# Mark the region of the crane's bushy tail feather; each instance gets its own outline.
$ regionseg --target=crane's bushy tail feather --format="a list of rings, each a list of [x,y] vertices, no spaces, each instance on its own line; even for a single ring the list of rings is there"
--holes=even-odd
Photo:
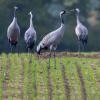
[[[27,48],[32,49],[33,49],[33,48],[35,44],[35,40],[34,42],[33,38],[29,38],[26,44],[27,44]]]
[[[10,39],[8,40],[10,44],[11,45],[16,47],[16,46],[18,42],[16,41],[11,41]]]

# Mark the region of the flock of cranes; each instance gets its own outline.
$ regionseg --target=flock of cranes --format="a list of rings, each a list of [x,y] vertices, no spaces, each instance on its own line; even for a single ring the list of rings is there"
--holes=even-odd
[[[86,27],[80,22],[79,15],[80,11],[77,7],[76,9],[73,9],[68,12],[67,12],[64,10],[63,9],[60,13],[61,24],[59,28],[49,33],[45,36],[43,38],[38,45],[36,49],[37,53],[40,54],[41,50],[46,49],[44,50],[50,49],[49,64],[50,67],[50,62],[51,52],[53,49],[54,53],[54,62],[56,67],[55,52],[56,48],[57,50],[57,46],[60,42],[60,41],[62,38],[64,34],[64,30],[65,28],[63,16],[66,14],[75,13],[76,17],[76,20],[77,24],[75,28],[75,32],[78,40],[79,42],[79,46],[78,50],[80,51],[80,45],[82,42],[84,49],[87,43],[88,35],[88,31]],[[7,31],[7,35],[10,46],[11,48],[11,52],[12,50],[12,49],[15,45],[15,48],[17,44],[19,39],[20,34],[20,30],[19,26],[17,22],[16,11],[18,8],[19,7],[14,7],[14,16],[13,20],[9,26]],[[37,37],[36,32],[34,28],[32,20],[33,16],[32,12],[29,13],[30,17],[30,25],[28,29],[27,29],[25,33],[24,38],[28,52],[33,49],[36,43]]]

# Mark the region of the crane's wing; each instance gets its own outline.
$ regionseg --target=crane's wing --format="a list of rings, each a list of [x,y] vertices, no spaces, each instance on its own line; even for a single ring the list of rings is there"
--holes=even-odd
[[[76,26],[75,30],[76,34],[78,37],[79,38],[82,40],[87,39],[88,35],[88,31],[86,27],[84,25],[80,24],[81,25]]]
[[[10,24],[7,30],[7,35],[8,39],[12,38],[15,39],[13,38],[17,39],[18,39],[18,38],[20,35],[20,29],[17,23],[15,26],[12,24]]]
[[[29,28],[25,33],[24,38],[26,43],[30,42],[28,41],[32,42],[36,42],[36,31],[31,28]]]
[[[58,29],[53,31],[48,34],[42,39],[42,43],[45,45],[55,44],[59,42],[61,37],[62,37],[64,32],[61,27],[59,28]]]

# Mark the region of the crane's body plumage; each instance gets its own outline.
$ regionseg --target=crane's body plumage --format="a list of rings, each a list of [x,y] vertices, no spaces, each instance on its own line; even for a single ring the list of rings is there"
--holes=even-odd
[[[39,45],[40,45],[42,49],[43,48],[47,47],[48,49],[52,44],[52,47],[55,46],[53,47],[57,47],[57,45],[58,45],[60,41],[63,36],[64,32],[64,24],[61,24],[61,25],[58,29],[53,31],[54,32],[51,32],[45,36],[42,40]],[[52,49],[54,48],[50,48]]]
[[[32,49],[34,45],[36,42],[36,32],[34,28],[33,27],[29,27],[29,28],[25,33],[25,34],[24,38],[27,45],[27,49],[28,48]]]
[[[78,40],[82,41],[87,40],[88,36],[88,31],[86,27],[81,24],[78,24],[75,29],[75,32],[78,38]]]
[[[14,17],[12,22],[9,26],[7,31],[7,35],[8,39],[11,43],[12,44],[17,43],[20,35],[20,29],[17,23],[17,18]]]
[[[31,11],[30,14],[31,15],[30,18],[30,25],[26,32],[25,33],[24,37],[27,47],[27,49],[32,49],[34,46],[36,42],[37,37],[36,36],[36,32],[33,25],[32,20],[32,16],[33,18]]]

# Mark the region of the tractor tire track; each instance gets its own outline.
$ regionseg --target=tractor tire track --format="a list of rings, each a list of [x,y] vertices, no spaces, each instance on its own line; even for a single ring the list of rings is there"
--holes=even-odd
[[[6,65],[7,63],[6,68],[6,72],[4,73],[5,77],[5,79],[4,79],[2,87],[3,87],[3,100],[8,100],[9,94],[7,94],[7,92],[9,85],[8,87],[8,82],[10,78],[10,62],[9,55],[7,55],[7,61]]]
[[[65,71],[65,67],[61,62],[61,67],[62,75],[64,83],[64,87],[65,91],[66,100],[70,100],[70,91],[68,79],[66,76]]]
[[[47,73],[48,71],[47,75],[48,73],[47,79],[48,77],[48,98],[49,96],[48,100],[53,100],[53,86],[51,85],[53,85],[51,77],[50,68],[47,68]]]
[[[83,77],[81,70],[81,69],[77,63],[76,66],[76,67],[78,75],[80,82],[82,94],[82,98],[83,100],[87,100],[87,95],[85,87],[85,83]]]

